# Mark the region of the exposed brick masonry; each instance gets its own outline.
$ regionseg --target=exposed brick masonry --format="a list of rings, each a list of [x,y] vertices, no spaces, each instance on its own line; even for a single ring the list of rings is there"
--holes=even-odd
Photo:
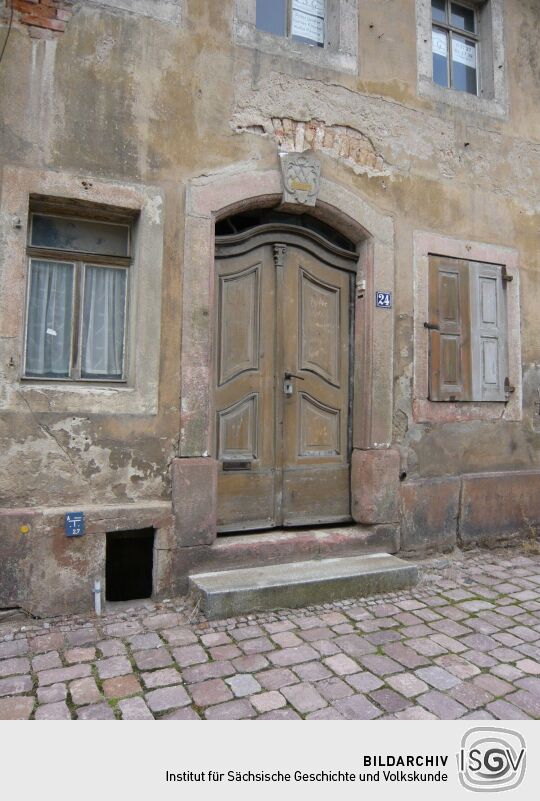
[[[64,32],[68,21],[72,17],[74,0],[11,0],[13,4],[14,16],[14,23],[28,26],[29,34],[36,38],[52,38]],[[10,3],[5,3],[4,17],[10,13]]]
[[[365,172],[380,175],[389,175],[389,169],[381,155],[377,153],[370,139],[356,129],[342,125],[328,125],[320,120],[314,119],[305,122],[287,118],[273,118],[269,120],[248,122],[242,118],[237,118],[234,123],[236,131],[271,135],[276,138],[279,146],[286,151],[301,151],[312,148],[342,160],[356,172]]]

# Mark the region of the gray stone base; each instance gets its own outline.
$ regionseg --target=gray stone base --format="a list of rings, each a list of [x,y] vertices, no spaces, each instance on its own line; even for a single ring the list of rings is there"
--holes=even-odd
[[[417,567],[389,554],[375,554],[367,556],[318,560],[192,575],[190,579],[190,586],[193,593],[200,601],[202,611],[211,619],[231,617],[242,613],[282,608],[292,608],[333,601],[345,598],[394,591],[413,586],[418,580]]]

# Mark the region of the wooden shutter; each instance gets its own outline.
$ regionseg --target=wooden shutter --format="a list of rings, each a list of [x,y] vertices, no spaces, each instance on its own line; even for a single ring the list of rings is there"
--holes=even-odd
[[[430,343],[429,364],[430,362],[429,399],[436,401],[472,401],[469,278],[469,263],[462,260],[434,256],[430,256],[429,291],[429,318],[428,322]]]
[[[508,374],[506,297],[503,285],[501,266],[474,262],[469,262],[470,286],[472,358],[472,379],[473,401],[506,401],[504,380]]]

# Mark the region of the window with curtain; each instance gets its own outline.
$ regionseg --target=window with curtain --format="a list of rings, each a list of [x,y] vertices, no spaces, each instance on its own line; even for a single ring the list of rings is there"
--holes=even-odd
[[[28,253],[29,260],[25,360],[24,375],[29,378],[67,380],[124,381],[126,372],[126,314],[130,263],[130,225],[33,213],[31,219]]]
[[[325,32],[326,0],[256,0],[256,28],[280,36],[289,36],[292,40],[305,43],[312,46],[325,47]]]
[[[478,71],[478,56],[479,42],[477,12],[475,7],[446,0],[432,0],[432,31],[433,81],[441,86],[477,95],[479,90]]]

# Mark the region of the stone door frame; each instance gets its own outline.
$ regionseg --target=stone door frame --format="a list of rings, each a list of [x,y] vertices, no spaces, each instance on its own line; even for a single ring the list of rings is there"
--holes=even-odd
[[[173,507],[176,519],[177,541],[180,547],[212,545],[216,536],[217,463],[213,456],[213,391],[214,251],[215,223],[220,219],[248,209],[278,206],[282,196],[282,173],[277,169],[264,171],[232,171],[202,179],[195,179],[187,186],[184,247],[181,362],[181,407],[179,456],[173,463]],[[353,519],[363,523],[391,522],[373,518],[372,506],[358,480],[364,462],[372,464],[374,452],[384,452],[375,460],[385,474],[390,469],[392,485],[399,475],[394,454],[389,453],[392,437],[394,310],[375,309],[375,291],[394,292],[394,221],[348,189],[323,177],[316,205],[308,211],[359,244],[359,253],[354,341],[354,387],[351,486]]]

